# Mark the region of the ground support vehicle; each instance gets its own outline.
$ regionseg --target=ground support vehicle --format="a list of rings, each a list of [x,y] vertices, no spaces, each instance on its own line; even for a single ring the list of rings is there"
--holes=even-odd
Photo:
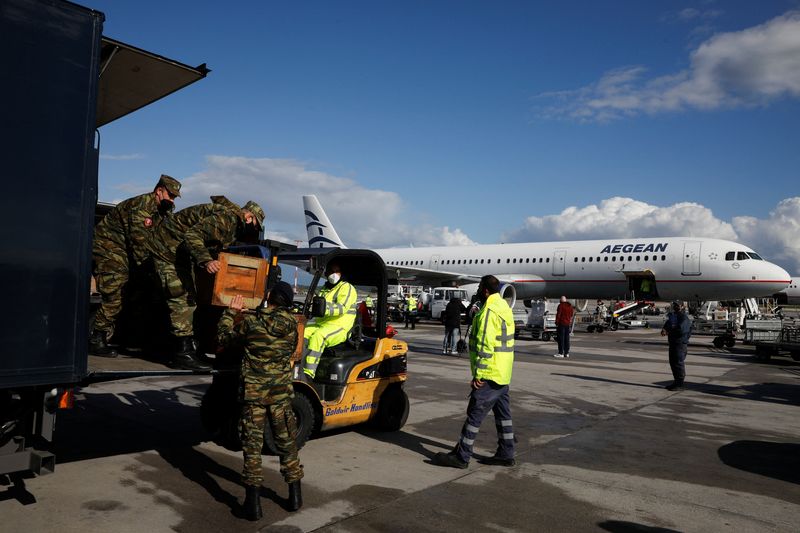
[[[432,289],[430,293],[432,297],[430,301],[430,318],[443,321],[443,312],[450,301],[454,297],[460,299],[463,305],[465,310],[462,314],[461,322],[464,323],[466,319],[466,311],[470,304],[470,299],[468,298],[466,290],[452,287],[439,287]]]
[[[205,64],[194,68],[102,36],[104,14],[61,0],[3,0],[0,4],[0,45],[6,53],[3,69],[3,118],[0,123],[6,177],[1,205],[7,221],[0,232],[0,292],[14,307],[0,323],[3,351],[0,361],[0,475],[29,471],[42,474],[53,471],[56,459],[48,450],[53,439],[57,409],[70,407],[72,388],[97,378],[88,369],[88,330],[92,232],[97,193],[99,147],[96,129],[207,76]],[[37,217],[25,201],[35,189]]]
[[[297,444],[300,448],[311,435],[321,431],[369,422],[381,430],[396,431],[405,424],[409,411],[409,402],[403,386],[407,378],[407,343],[386,336],[386,314],[387,283],[385,266],[380,256],[369,250],[312,248],[280,253],[278,260],[292,264],[300,264],[314,276],[304,302],[296,304],[301,324],[314,317],[319,305],[314,293],[324,284],[325,264],[335,259],[342,269],[344,278],[362,292],[376,294],[374,327],[364,327],[358,319],[346,342],[325,348],[314,379],[307,376],[303,370],[302,349],[297,350],[293,358],[294,398],[292,405],[298,424]],[[218,354],[217,369],[230,371],[217,374],[202,401],[201,412],[204,424],[218,444],[233,450],[241,449],[238,431],[239,410],[238,401],[238,367],[240,354]],[[266,427],[264,451],[276,453],[271,433]]]
[[[782,352],[788,352],[793,360],[800,361],[800,326],[795,321],[790,322],[777,319],[749,319],[745,321],[744,339],[743,344],[755,346],[755,355],[758,360],[769,361],[773,355],[778,355]]]
[[[628,329],[632,327],[649,327],[649,323],[646,318],[638,319],[634,316],[644,309],[649,307],[652,303],[644,301],[634,301],[614,310],[610,310],[605,317],[599,317],[595,316],[593,322],[587,326],[587,331],[601,333],[607,330],[615,331],[621,327],[624,329]]]
[[[693,323],[692,335],[705,336],[714,336],[713,344],[716,348],[720,349],[724,347],[730,348],[735,346],[737,326],[735,322],[731,320],[718,320],[714,318],[708,319],[701,317],[693,319]]]
[[[557,330],[555,320],[555,313],[550,312],[547,301],[532,301],[525,322],[515,320],[515,338],[521,338],[523,334],[529,334],[533,340],[541,340],[547,342],[555,338]],[[574,316],[573,318],[573,328],[574,326]]]

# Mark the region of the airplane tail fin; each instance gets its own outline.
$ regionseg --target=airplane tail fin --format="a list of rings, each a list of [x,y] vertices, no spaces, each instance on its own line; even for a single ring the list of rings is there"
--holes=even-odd
[[[313,195],[303,196],[303,203],[305,215],[309,247],[332,247],[347,248],[343,243],[326,214],[317,198]]]

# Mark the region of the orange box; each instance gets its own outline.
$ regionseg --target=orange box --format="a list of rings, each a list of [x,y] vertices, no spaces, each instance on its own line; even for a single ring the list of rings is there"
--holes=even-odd
[[[221,270],[215,274],[211,303],[218,306],[228,306],[233,296],[238,294],[244,297],[245,306],[250,309],[256,308],[263,300],[269,266],[268,261],[264,259],[225,253],[220,253],[218,259],[221,264]]]

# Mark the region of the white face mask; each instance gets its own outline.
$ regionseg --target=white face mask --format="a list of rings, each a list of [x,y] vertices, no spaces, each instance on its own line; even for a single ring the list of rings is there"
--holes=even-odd
[[[328,282],[334,285],[339,282],[340,278],[341,280],[341,275],[338,273],[331,273],[327,278]]]

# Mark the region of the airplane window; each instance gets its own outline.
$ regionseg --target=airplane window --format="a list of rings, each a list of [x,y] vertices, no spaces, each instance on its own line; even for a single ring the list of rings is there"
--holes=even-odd
[[[549,263],[550,262],[550,258],[547,258],[546,261],[546,263]]]
[[[616,262],[616,256],[612,256],[611,260],[613,261],[611,262]]]
[[[649,256],[644,256],[644,261],[648,261],[649,260]]]
[[[578,258],[576,256],[574,259],[574,262],[578,263],[576,262],[578,262]]]
[[[662,261],[665,261],[666,260],[666,256],[664,255],[662,255],[661,258]]]
[[[600,256],[599,258],[598,256],[596,259],[597,262],[600,262],[601,260]]]
[[[735,258],[735,253],[736,252],[730,251],[726,253],[725,258],[726,261],[733,261]]]
[[[507,258],[506,261],[506,263],[510,263],[510,259]]]
[[[604,262],[608,262],[608,256],[605,256],[604,258]]]
[[[589,257],[589,262],[593,262],[593,257]]]
[[[631,262],[633,260],[632,257],[633,256],[628,256],[628,262]]]
[[[741,252],[737,252],[737,260],[744,260],[748,259],[747,253],[739,251]]]
[[[753,252],[747,252],[748,256],[756,260],[763,260],[757,253]]]
[[[501,259],[498,258],[497,261],[498,265],[501,261]]]
[[[581,262],[585,262],[585,257],[582,257],[581,260]]]
[[[636,256],[636,260],[637,262],[641,260],[641,256]]]

